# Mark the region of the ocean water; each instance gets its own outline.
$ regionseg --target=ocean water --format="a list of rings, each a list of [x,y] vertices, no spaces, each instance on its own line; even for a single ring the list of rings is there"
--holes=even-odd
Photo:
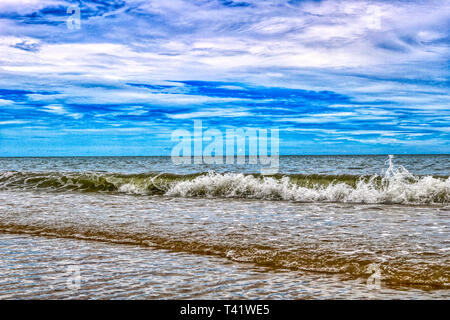
[[[265,177],[259,174],[261,168],[255,165],[174,165],[169,157],[0,158],[0,298],[155,299],[216,299],[220,298],[261,299],[428,299],[450,298],[450,155],[397,155],[399,156],[281,156],[279,174]]]

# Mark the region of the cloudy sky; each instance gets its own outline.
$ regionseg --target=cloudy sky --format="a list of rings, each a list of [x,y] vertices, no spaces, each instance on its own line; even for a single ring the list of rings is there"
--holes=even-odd
[[[71,1],[49,0],[0,0],[0,156],[69,155],[168,155],[176,143],[171,141],[171,133],[180,127],[192,131],[194,119],[203,121],[204,127],[222,130],[229,128],[280,128],[280,154],[450,153],[449,39],[450,21],[450,0],[384,1],[178,0]],[[66,22],[74,13],[67,9],[73,5],[80,7],[81,27]]]

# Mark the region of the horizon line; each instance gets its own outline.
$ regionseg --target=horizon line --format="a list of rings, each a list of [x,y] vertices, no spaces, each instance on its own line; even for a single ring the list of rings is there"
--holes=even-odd
[[[450,153],[374,153],[372,154],[368,153],[363,154],[289,154],[277,155],[281,157],[296,156],[387,156],[391,155],[398,156],[406,156],[410,155],[412,156],[441,155],[445,155],[450,156]],[[0,158],[78,158],[101,157],[149,157],[171,157],[171,155],[40,155],[42,156],[37,155],[35,156],[0,156]],[[204,157],[202,156],[196,156],[192,155],[187,157]],[[243,156],[241,155],[231,155],[234,157]],[[246,158],[250,155],[245,155]],[[273,155],[266,155],[270,157]],[[224,154],[223,157],[227,157]]]

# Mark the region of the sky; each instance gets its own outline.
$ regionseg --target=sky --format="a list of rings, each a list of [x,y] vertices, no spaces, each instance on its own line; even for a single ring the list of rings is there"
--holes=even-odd
[[[204,129],[250,128],[279,129],[280,154],[357,154],[450,153],[450,105],[449,84],[450,0],[403,1],[366,1],[196,0],[116,0],[112,1],[0,0],[0,156],[169,155],[176,142],[170,140],[172,132],[178,129],[193,131],[194,120],[202,120]],[[80,10],[80,26],[69,23],[74,11],[67,9],[76,5]]]

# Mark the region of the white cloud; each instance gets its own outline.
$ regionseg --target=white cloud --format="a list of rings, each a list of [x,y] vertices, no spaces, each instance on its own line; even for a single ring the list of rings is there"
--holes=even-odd
[[[18,124],[22,124],[29,123],[29,121],[17,120],[8,120],[6,121],[0,121],[0,125],[5,125]]]
[[[74,113],[70,112],[67,110],[61,105],[57,105],[53,104],[54,105],[48,105],[43,107],[41,110],[42,111],[58,115],[63,115],[77,120],[83,117],[83,114],[79,113]]]
[[[0,106],[2,106],[13,105],[14,103],[14,101],[4,99],[0,99]]]
[[[441,25],[449,19],[449,2],[434,4],[381,3],[369,4],[365,1],[325,1],[318,3],[308,2],[299,6],[284,8],[273,3],[254,3],[252,8],[224,8],[212,3],[193,3],[189,1],[174,1],[169,4],[161,1],[140,1],[139,10],[161,16],[169,25],[194,27],[188,35],[182,32],[167,34],[151,45],[139,44],[135,47],[134,42],[128,41],[128,45],[102,41],[86,43],[42,43],[38,52],[25,52],[0,40],[0,59],[3,69],[13,73],[62,75],[69,73],[76,73],[82,76],[118,80],[149,78],[169,79],[207,78],[213,71],[216,77],[226,76],[254,68],[366,68],[379,65],[413,63],[417,61],[443,61],[449,48],[444,45],[422,43],[415,46],[400,39],[406,35],[426,42],[441,38],[442,34],[433,31],[433,27]],[[380,39],[399,43],[406,48],[407,52],[388,50],[378,47]],[[116,25],[119,37],[128,35],[127,26]],[[426,18],[418,18],[418,11],[423,12]],[[232,32],[234,24],[241,26]],[[171,29],[159,31],[164,35]],[[266,34],[276,34],[275,38]],[[206,20],[209,26],[203,25]]]
[[[5,12],[15,12],[23,14],[30,13],[44,8],[50,6],[56,6],[61,5],[68,6],[71,4],[66,1],[56,0],[1,0],[0,5],[0,11]]]
[[[235,109],[230,109],[210,109],[206,111],[199,111],[188,113],[166,114],[166,116],[172,119],[184,119],[199,118],[204,117],[202,118],[209,117],[211,118],[216,117],[244,117],[251,116],[253,114],[241,108]]]

